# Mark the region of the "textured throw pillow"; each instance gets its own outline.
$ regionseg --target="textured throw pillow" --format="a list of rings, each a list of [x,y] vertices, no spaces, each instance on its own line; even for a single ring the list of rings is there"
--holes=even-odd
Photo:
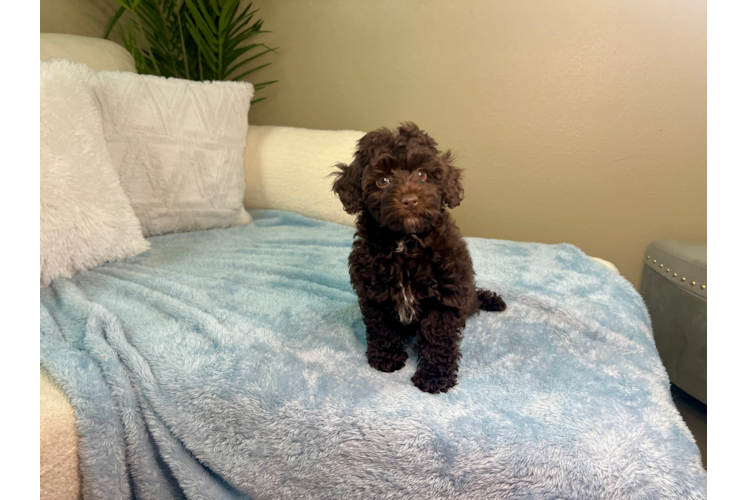
[[[120,72],[100,71],[89,82],[100,104],[107,145],[122,185],[140,222],[145,236],[228,227],[246,223],[251,220],[242,203],[245,189],[243,158],[248,124],[247,116],[254,90],[251,84],[243,82],[197,82]]]
[[[106,262],[136,255],[148,249],[150,245],[143,237],[140,225],[120,184],[106,147],[100,114],[94,96],[86,83],[94,71],[82,64],[61,60],[40,63],[40,285],[45,286],[58,276],[70,277],[79,270],[86,269]]]

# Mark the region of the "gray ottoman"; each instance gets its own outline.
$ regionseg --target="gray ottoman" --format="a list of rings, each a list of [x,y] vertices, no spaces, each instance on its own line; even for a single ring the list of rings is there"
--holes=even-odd
[[[707,404],[707,243],[675,240],[659,240],[652,243],[646,251],[641,284],[641,293],[650,313],[656,345],[672,383],[702,402]]]

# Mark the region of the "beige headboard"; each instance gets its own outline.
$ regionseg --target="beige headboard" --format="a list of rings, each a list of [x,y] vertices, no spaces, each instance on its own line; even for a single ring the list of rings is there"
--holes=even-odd
[[[56,58],[66,59],[85,64],[96,70],[106,70],[136,72],[135,62],[130,53],[121,46],[109,40],[62,34],[53,34],[41,33],[40,38],[40,60],[45,61]]]

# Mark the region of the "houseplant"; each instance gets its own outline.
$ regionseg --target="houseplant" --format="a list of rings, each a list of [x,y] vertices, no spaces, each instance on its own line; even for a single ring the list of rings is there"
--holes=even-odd
[[[120,32],[123,44],[133,56],[139,73],[201,81],[210,80],[239,80],[267,66],[269,62],[250,68],[252,62],[274,50],[262,43],[249,43],[254,36],[270,32],[262,30],[263,20],[252,21],[257,10],[251,10],[252,3],[239,12],[240,0],[116,0],[120,7],[111,20],[105,35],[107,39],[115,26],[124,23],[123,14],[127,13],[127,29],[120,25]],[[254,83],[255,90],[260,90],[278,80]],[[255,103],[264,100],[264,96],[251,102]]]

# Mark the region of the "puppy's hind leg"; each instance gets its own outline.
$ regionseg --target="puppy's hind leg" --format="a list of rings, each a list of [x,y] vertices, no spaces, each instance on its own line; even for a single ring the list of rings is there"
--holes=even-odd
[[[373,303],[361,304],[361,310],[366,327],[367,349],[367,356],[369,364],[374,368],[380,371],[389,373],[399,370],[404,366],[408,356],[404,348],[402,331],[404,327],[395,320],[388,317],[380,304]]]

